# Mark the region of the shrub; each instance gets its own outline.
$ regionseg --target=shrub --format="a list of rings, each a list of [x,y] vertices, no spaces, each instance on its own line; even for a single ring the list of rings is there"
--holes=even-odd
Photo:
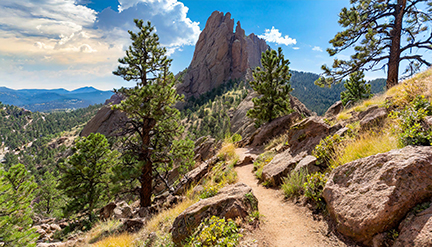
[[[322,197],[322,193],[326,182],[327,182],[325,175],[319,172],[316,173],[312,174],[311,174],[307,176],[306,181],[303,186],[304,188],[304,195],[308,198],[317,203],[318,208],[323,209],[325,208],[325,203]]]
[[[236,133],[237,134],[235,134],[231,137],[232,141],[233,143],[234,141],[234,143],[242,140],[242,136],[241,135]]]
[[[262,178],[262,171],[265,165],[266,165],[272,160],[275,155],[275,153],[271,151],[268,151],[258,156],[253,165],[254,165],[253,171],[255,171],[255,174],[257,178],[261,180]]]
[[[287,177],[283,179],[283,183],[281,186],[286,198],[291,198],[301,196],[303,193],[304,189],[303,185],[307,180],[307,170],[302,168],[298,171],[292,171]]]
[[[430,102],[423,96],[418,96],[411,102],[400,112],[392,112],[391,117],[398,119],[399,123],[400,130],[399,141],[402,146],[411,145],[431,145],[432,139],[432,132],[429,127],[425,126],[424,122],[424,118],[432,113],[432,108]]]
[[[312,155],[316,157],[317,159],[317,164],[324,164],[329,165],[330,162],[335,155],[335,151],[338,144],[340,144],[343,139],[343,138],[336,134],[332,136],[328,136],[320,141],[320,142],[314,149],[312,153]]]
[[[226,220],[215,216],[212,216],[211,218],[202,222],[198,227],[194,233],[187,241],[186,246],[220,246],[226,247],[235,246],[239,243],[239,238],[242,237],[236,224],[230,219]]]

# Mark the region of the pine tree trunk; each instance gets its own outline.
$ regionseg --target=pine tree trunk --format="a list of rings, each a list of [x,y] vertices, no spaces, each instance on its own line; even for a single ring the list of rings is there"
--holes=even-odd
[[[150,133],[156,124],[156,121],[153,119],[145,119],[143,123],[142,138],[142,145],[139,156],[139,161],[143,163],[141,170],[140,181],[141,187],[139,192],[140,196],[140,207],[147,207],[151,205],[152,185],[153,178],[152,173],[152,169],[151,152],[149,147],[150,145]]]
[[[404,13],[406,5],[406,0],[398,0],[395,9],[395,18],[394,27],[391,33],[391,39],[390,56],[388,66],[388,73],[386,85],[387,89],[388,89],[396,85],[398,82],[399,65],[400,59],[400,49],[402,25]]]

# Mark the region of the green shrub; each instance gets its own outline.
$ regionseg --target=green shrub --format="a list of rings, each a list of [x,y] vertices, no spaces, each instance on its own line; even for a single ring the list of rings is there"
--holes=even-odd
[[[261,180],[262,178],[262,171],[265,165],[266,165],[272,160],[275,155],[275,153],[271,151],[268,151],[258,156],[253,165],[254,165],[253,171],[255,171],[255,174],[257,178]]]
[[[398,119],[400,128],[399,141],[402,146],[413,145],[423,145],[427,146],[431,145],[432,141],[432,130],[425,126],[424,118],[432,113],[432,108],[430,102],[423,96],[418,96],[412,101],[402,110],[399,112],[394,111],[389,115],[393,118]]]
[[[241,135],[236,133],[237,134],[234,134],[231,138],[233,143],[237,142],[242,140],[242,136]]]
[[[328,136],[320,141],[320,142],[314,149],[312,153],[312,155],[316,157],[317,159],[317,164],[324,164],[328,165],[332,158],[334,158],[337,145],[341,143],[344,138],[336,134],[332,136]]]
[[[204,199],[215,196],[218,192],[219,190],[219,186],[215,185],[217,186],[211,186],[204,188],[205,189],[201,192],[199,197],[202,199]]]
[[[307,175],[306,180],[306,181],[303,186],[304,190],[304,195],[308,198],[317,203],[317,206],[322,209],[324,209],[325,205],[325,203],[322,197],[322,193],[327,180],[324,174],[323,174],[319,172],[313,174]]]
[[[298,171],[292,171],[287,177],[283,179],[283,183],[281,186],[286,198],[292,198],[300,196],[303,194],[304,189],[303,185],[307,180],[307,170],[305,169],[301,169]]]
[[[238,245],[239,239],[243,235],[239,234],[239,230],[236,224],[230,219],[226,220],[215,216],[212,216],[211,218],[202,222],[195,231],[193,235],[187,240],[186,246],[208,246],[233,247]]]

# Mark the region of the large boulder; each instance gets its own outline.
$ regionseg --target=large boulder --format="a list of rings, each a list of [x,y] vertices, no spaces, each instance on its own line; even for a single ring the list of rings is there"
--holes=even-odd
[[[357,160],[338,167],[333,170],[323,191],[323,196],[327,204],[327,208],[331,216],[336,222],[338,231],[343,234],[367,245],[371,245],[372,239],[375,235],[396,227],[410,209],[432,196],[432,147],[415,147],[409,146],[399,150],[393,150],[386,153],[379,154]]]
[[[264,166],[262,173],[262,180],[267,182],[268,186],[279,186],[282,182],[282,178],[287,176],[292,170],[296,168],[297,164],[303,159],[306,154],[299,154],[293,157],[290,152],[290,149],[276,155],[268,165]]]
[[[195,143],[195,147],[194,152],[196,156],[195,160],[200,161],[204,161],[214,156],[217,152],[219,147],[216,145],[217,143],[216,139],[215,139],[210,136],[204,136],[199,138],[198,138]]]
[[[328,119],[336,117],[344,108],[342,101],[337,101],[331,106],[329,108],[326,112],[324,116],[324,117]]]
[[[255,196],[254,196],[250,187],[242,183],[238,183],[222,188],[215,196],[200,201],[189,207],[178,216],[174,221],[172,228],[172,238],[175,243],[180,244],[185,239],[192,234],[194,230],[203,220],[212,216],[216,216],[228,219],[234,219],[238,217],[245,218],[253,211],[258,208],[258,202]]]
[[[201,33],[195,47],[193,58],[187,70],[183,76],[183,83],[177,87],[178,92],[188,97],[192,96],[196,97],[221,85],[231,79],[252,79],[250,70],[260,65],[261,53],[265,51],[269,48],[265,41],[252,34],[247,37],[239,22],[238,22],[234,33],[234,21],[231,17],[231,13],[223,13],[218,11],[214,11],[207,21],[205,27]]]
[[[430,205],[426,209],[422,208],[419,209],[420,213],[413,209],[414,212],[409,213],[408,215],[399,227],[399,235],[393,247],[403,247],[407,246],[416,247],[421,247],[432,246],[432,206]]]
[[[359,118],[361,115],[360,127],[363,129],[368,129],[382,124],[383,120],[387,117],[387,112],[386,108],[382,107],[373,107],[371,108],[370,108],[362,114],[359,114]]]
[[[249,141],[250,146],[253,147],[261,146],[275,137],[285,133],[289,130],[294,123],[301,119],[301,115],[297,112],[290,113],[291,114],[277,118],[270,122],[263,125],[254,133]]]
[[[317,164],[317,158],[311,155],[307,155],[309,156],[304,157],[296,166],[294,170],[298,172],[303,169],[307,171],[308,174],[312,174],[320,171],[323,169],[318,165]]]
[[[253,108],[254,105],[252,101],[252,98],[257,97],[257,93],[253,92],[247,95],[245,99],[243,99],[234,112],[231,119],[230,118],[231,127],[230,129],[231,133],[235,133],[240,134],[243,138],[243,139],[247,138],[256,131],[254,120],[248,117],[247,116],[247,111]]]
[[[324,138],[332,133],[332,131],[337,131],[337,129],[333,129],[320,118],[314,116],[302,120],[291,127],[288,133],[288,144],[290,148],[290,151],[293,156],[303,152],[310,154],[317,144]]]
[[[299,100],[294,96],[290,95],[290,104],[291,108],[297,112],[303,117],[307,117],[316,116],[316,113],[310,110]]]

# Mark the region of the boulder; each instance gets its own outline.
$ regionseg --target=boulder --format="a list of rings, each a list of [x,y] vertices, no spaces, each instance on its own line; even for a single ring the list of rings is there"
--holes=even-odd
[[[312,151],[315,147],[320,141],[331,133],[330,126],[325,123],[321,118],[313,116],[302,120],[291,127],[288,133],[288,145],[290,148],[290,153],[294,156],[301,152],[305,152],[310,155]]]
[[[106,220],[110,218],[114,214],[114,210],[117,206],[114,202],[110,202],[110,203],[103,207],[99,212],[100,216],[99,216],[101,220]]]
[[[282,182],[282,177],[287,177],[288,173],[292,171],[300,161],[304,158],[305,154],[300,154],[294,157],[291,155],[290,150],[287,150],[282,153],[278,154],[274,157],[271,162],[264,167],[262,173],[262,179],[267,182],[269,186],[279,186]]]
[[[250,155],[245,155],[241,161],[237,162],[236,166],[242,166],[254,163],[255,160],[258,156],[255,154],[248,154]]]
[[[143,228],[144,224],[144,222],[142,219],[138,218],[134,219],[128,219],[124,221],[122,226],[121,227],[121,231],[126,231],[132,233],[138,232],[139,230]]]
[[[196,97],[221,85],[229,80],[251,78],[251,69],[260,66],[261,53],[265,51],[269,48],[265,41],[252,34],[246,36],[238,21],[234,34],[234,21],[231,17],[231,13],[223,13],[215,10],[208,19],[204,28],[200,35],[195,47],[194,55],[190,64],[183,76],[183,83],[178,85],[177,89],[180,94],[184,94],[187,98],[191,96]]]
[[[215,196],[201,200],[189,207],[178,216],[174,221],[172,228],[172,239],[177,244],[181,244],[182,241],[192,234],[194,230],[203,220],[212,216],[216,216],[228,219],[234,219],[238,217],[245,218],[249,215],[249,213],[258,208],[258,202],[255,196],[254,196],[250,187],[242,183],[239,183],[222,188]]]
[[[264,144],[274,138],[287,132],[291,127],[294,123],[301,119],[301,115],[297,112],[290,113],[291,114],[277,118],[270,122],[263,125],[254,133],[249,141],[250,147],[255,147],[260,146]]]
[[[308,173],[308,174],[312,174],[321,171],[321,167],[316,164],[317,160],[317,158],[311,155],[308,155],[302,159],[296,166],[294,170],[298,172],[301,169],[306,169]]]
[[[247,111],[253,108],[254,105],[251,99],[258,96],[255,92],[250,92],[247,96],[238,106],[234,112],[230,120],[231,125],[230,132],[239,134],[245,139],[249,137],[256,131],[254,120],[248,117],[247,116]]]
[[[342,101],[338,101],[329,107],[329,108],[326,112],[324,116],[324,118],[330,119],[336,117],[344,108]]]
[[[210,170],[219,160],[220,159],[216,156],[206,161],[194,169],[183,176],[179,183],[174,190],[174,195],[180,195],[185,191],[193,184],[197,184]]]
[[[399,235],[393,247],[403,247],[407,246],[416,247],[421,247],[432,246],[432,207],[430,204],[427,208],[422,211],[418,212],[410,212],[408,215],[398,228]]]
[[[310,110],[299,100],[294,96],[290,95],[290,104],[291,108],[297,112],[303,117],[307,117],[316,116],[316,113]]]
[[[342,137],[348,134],[350,130],[348,127],[344,127],[335,132],[335,135],[337,135],[341,137]]]
[[[383,120],[386,118],[387,114],[388,114],[386,109],[383,107],[375,107],[377,108],[373,108],[373,110],[369,110],[368,113],[364,115],[361,119],[360,123],[360,127],[363,129],[367,129],[372,128],[378,125],[381,125]]]
[[[333,170],[324,189],[323,194],[330,215],[336,222],[338,231],[343,234],[369,246],[374,235],[384,232],[397,226],[410,209],[432,196],[432,151],[432,147],[416,147],[408,146],[402,149],[390,151],[386,153],[379,154],[357,160],[338,167]]]
[[[204,161],[216,155],[218,150],[217,143],[216,139],[215,139],[210,136],[204,136],[199,138],[198,138],[195,143],[195,147],[194,151],[195,155],[198,155],[195,157],[199,157],[198,161]]]

